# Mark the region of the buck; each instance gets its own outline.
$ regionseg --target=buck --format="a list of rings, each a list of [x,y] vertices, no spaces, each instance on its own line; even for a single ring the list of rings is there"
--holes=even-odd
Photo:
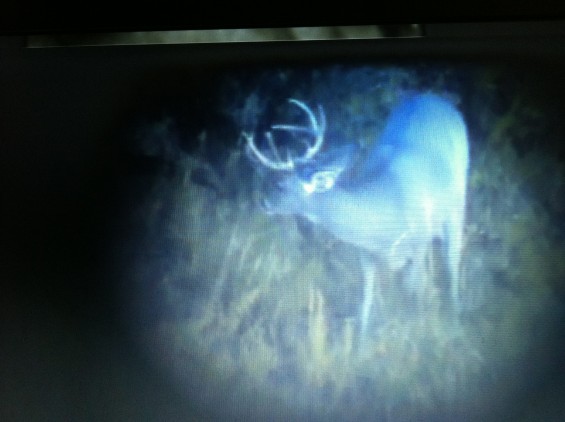
[[[423,93],[404,98],[392,109],[380,137],[358,161],[354,160],[346,147],[355,144],[355,140],[348,140],[321,152],[325,139],[326,119],[323,107],[318,105],[316,112],[300,100],[290,99],[291,104],[303,113],[307,124],[278,124],[270,127],[260,144],[256,141],[253,133],[243,133],[248,153],[255,162],[277,173],[280,180],[277,189],[273,189],[263,203],[264,209],[270,214],[290,214],[299,215],[318,225],[337,238],[358,248],[363,258],[364,279],[363,298],[358,318],[361,335],[367,331],[375,305],[380,301],[375,282],[375,262],[394,272],[400,271],[407,290],[418,295],[425,288],[422,275],[429,267],[426,260],[433,242],[439,239],[442,248],[451,300],[456,309],[460,309],[459,268],[462,248],[469,154],[466,126],[460,113],[449,101],[435,94]],[[288,152],[283,160],[277,140],[286,137],[293,140],[293,145],[304,145],[304,150],[297,158]],[[259,146],[268,143],[269,151],[262,150]]]

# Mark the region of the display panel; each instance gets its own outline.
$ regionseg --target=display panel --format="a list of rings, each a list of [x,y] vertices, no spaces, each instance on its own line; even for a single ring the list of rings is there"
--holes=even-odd
[[[431,40],[427,39],[151,47],[79,48],[6,52],[2,78],[10,82],[1,108],[13,117],[4,123],[13,179],[14,216],[20,207],[45,213],[44,221],[21,224],[17,237],[38,229],[47,269],[65,265],[16,295],[34,308],[38,302],[63,326],[74,325],[91,342],[103,341],[120,366],[131,357],[137,363],[125,371],[166,385],[160,404],[188,402],[186,413],[215,419],[290,420],[426,420],[495,419],[545,410],[533,407],[534,397],[557,394],[563,380],[551,381],[559,354],[565,250],[563,244],[564,153],[563,134],[564,62],[555,40]],[[110,385],[110,390],[124,388],[133,398],[141,394],[135,385]],[[97,348],[71,359],[90,361]],[[30,174],[20,168],[24,161],[30,162]]]

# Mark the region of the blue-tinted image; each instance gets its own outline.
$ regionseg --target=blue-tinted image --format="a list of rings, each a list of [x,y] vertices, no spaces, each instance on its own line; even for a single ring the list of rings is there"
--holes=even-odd
[[[165,107],[134,122],[128,136],[138,154],[160,163],[140,183],[139,201],[132,207],[131,278],[135,308],[132,329],[151,360],[192,403],[215,417],[278,420],[452,420],[503,415],[540,374],[556,328],[565,273],[563,218],[565,207],[565,170],[559,114],[545,94],[524,82],[530,78],[505,67],[424,63],[261,69],[227,72],[204,102],[199,97],[185,100],[210,118],[199,119]]]

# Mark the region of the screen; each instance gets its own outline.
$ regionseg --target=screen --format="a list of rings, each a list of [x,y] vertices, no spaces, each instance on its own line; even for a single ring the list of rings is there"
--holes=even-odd
[[[173,420],[180,418],[231,420],[491,420],[527,417],[551,417],[562,408],[564,375],[560,361],[565,269],[565,145],[564,140],[565,60],[557,37],[359,40],[147,46],[4,49],[1,53],[3,228],[7,254],[4,272],[5,350],[6,415],[27,421],[31,417]]]

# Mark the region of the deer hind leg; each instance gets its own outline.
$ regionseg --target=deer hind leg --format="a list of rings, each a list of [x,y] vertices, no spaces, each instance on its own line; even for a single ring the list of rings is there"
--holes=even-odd
[[[456,213],[449,222],[444,225],[444,234],[443,238],[444,248],[444,254],[449,268],[450,288],[452,306],[453,306],[456,313],[459,314],[461,310],[460,274],[459,273],[463,242],[463,228],[462,213]]]
[[[365,252],[361,252],[360,260],[363,274],[363,288],[362,301],[359,316],[360,335],[363,339],[367,334],[370,326],[378,320],[378,316],[382,311],[384,303],[380,283],[376,280],[378,276],[377,272],[378,266],[378,262],[374,256]]]
[[[375,264],[369,262],[365,259],[362,258],[363,282],[363,290],[362,303],[360,313],[360,334],[362,338],[366,336],[367,329],[371,315],[371,311],[373,307],[374,298],[375,272],[376,274]]]

